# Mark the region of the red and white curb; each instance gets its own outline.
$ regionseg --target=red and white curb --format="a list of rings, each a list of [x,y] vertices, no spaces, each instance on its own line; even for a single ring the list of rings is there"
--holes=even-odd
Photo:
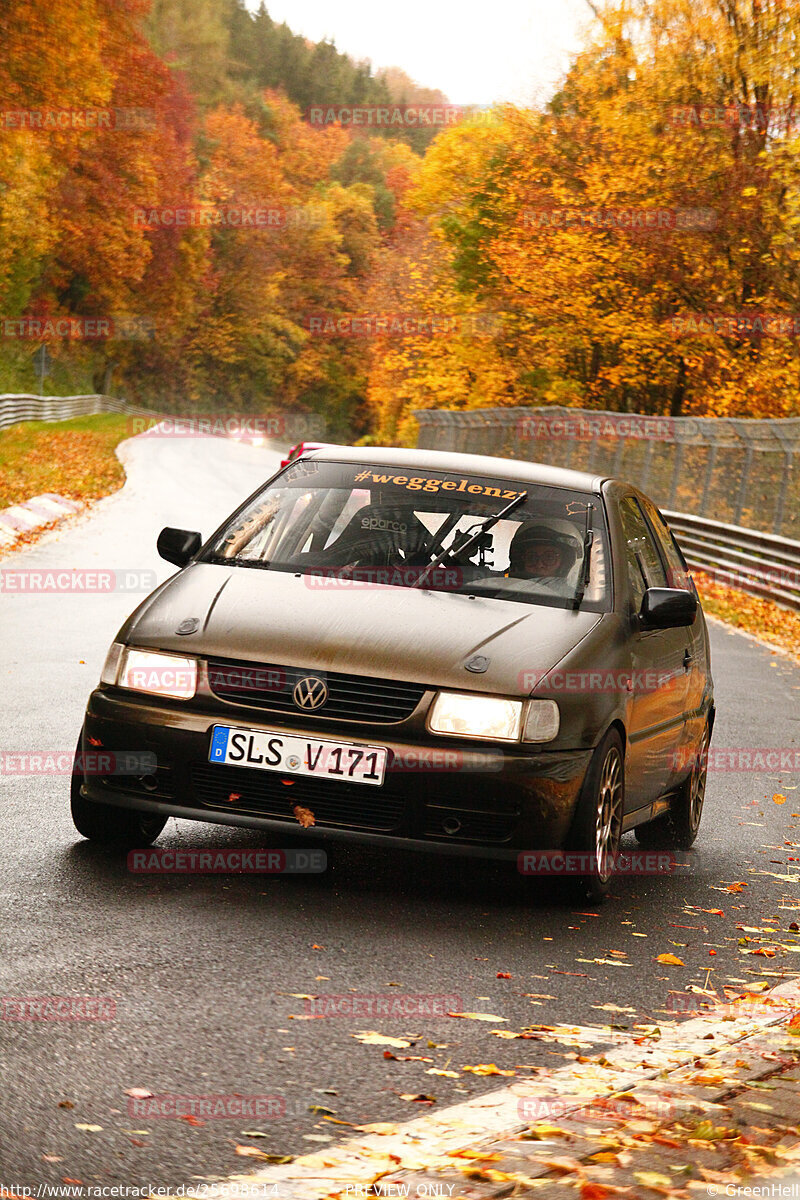
[[[672,1121],[687,1113],[715,1112],[715,1097],[741,1082],[779,1070],[782,1050],[795,1056],[800,1050],[800,1040],[784,1028],[792,1016],[800,1013],[800,980],[780,985],[761,997],[752,997],[680,1023],[655,1027],[651,1035],[634,1032],[606,1050],[595,1062],[569,1065],[482,1095],[465,1102],[401,1124],[388,1124],[372,1132],[255,1173],[238,1174],[194,1188],[187,1183],[184,1195],[209,1200],[227,1200],[236,1195],[284,1200],[318,1200],[334,1194],[364,1198],[371,1183],[380,1176],[455,1168],[454,1154],[521,1133],[531,1125],[554,1123],[550,1111],[560,1125],[593,1102],[607,1101],[623,1093],[657,1112],[670,1111]],[[711,1070],[725,1072],[726,1087],[710,1088],[704,1080]],[[558,1140],[544,1137],[536,1144],[551,1155],[558,1153]]]
[[[11,546],[25,533],[51,524],[82,510],[83,504],[53,493],[47,493],[35,497],[23,503],[13,505],[0,511],[0,546]]]

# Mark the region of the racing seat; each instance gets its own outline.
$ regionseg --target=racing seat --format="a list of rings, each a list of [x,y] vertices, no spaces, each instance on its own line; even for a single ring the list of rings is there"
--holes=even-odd
[[[429,555],[426,548],[431,539],[431,534],[417,517],[412,506],[369,504],[359,509],[333,544],[320,556],[327,565],[336,566],[348,565],[384,567],[393,565],[424,566],[429,562]]]

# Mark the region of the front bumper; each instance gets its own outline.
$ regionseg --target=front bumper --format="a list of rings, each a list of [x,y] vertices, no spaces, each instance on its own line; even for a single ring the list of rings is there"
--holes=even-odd
[[[193,711],[182,705],[108,688],[97,688],[89,699],[84,726],[84,750],[154,753],[157,767],[149,776],[86,774],[81,793],[90,800],[193,820],[334,839],[389,845],[441,853],[512,859],[525,850],[563,847],[592,750],[547,752],[514,746],[501,748],[440,738],[392,725],[363,727],[346,724],[314,729],[282,714]],[[207,761],[214,724],[385,746],[390,752],[385,781],[381,787],[280,774],[252,768],[216,765]],[[297,804],[313,811],[316,825],[302,831],[292,811]]]

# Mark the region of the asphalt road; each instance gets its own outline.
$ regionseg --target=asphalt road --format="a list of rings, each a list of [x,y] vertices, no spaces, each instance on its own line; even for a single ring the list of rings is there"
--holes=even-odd
[[[13,1190],[71,1180],[87,1185],[176,1186],[247,1170],[236,1143],[275,1153],[306,1153],[348,1132],[310,1109],[320,1105],[351,1124],[410,1119],[424,1110],[401,1094],[433,1095],[438,1109],[509,1081],[461,1072],[463,1065],[494,1063],[504,1069],[557,1066],[570,1054],[594,1052],[610,1039],[606,1025],[669,1020],[669,993],[693,986],[775,982],[799,965],[800,935],[788,927],[800,914],[799,772],[715,772],[711,775],[704,822],[688,871],[661,878],[619,878],[609,903],[592,915],[555,902],[546,884],[521,879],[507,866],[329,845],[329,870],[320,876],[139,876],[128,873],[125,858],[83,842],[70,824],[67,777],[3,775],[0,989],[6,1019],[0,1020],[0,1184]],[[92,516],[1,562],[0,567],[89,567],[155,571],[160,581],[172,570],[155,556],[155,537],[164,523],[208,531],[274,467],[274,452],[219,440],[140,439],[127,445],[129,479],[123,491],[98,505]],[[141,595],[113,594],[0,594],[2,751],[71,750],[108,644]],[[715,624],[712,633],[718,712],[714,748],[797,747],[800,715],[800,667]],[[505,1017],[503,1023],[441,1017],[304,1019],[304,996],[351,992],[459,996],[463,1009]],[[129,1115],[127,1088],[188,1096],[279,1096],[286,1112],[278,1119],[214,1119],[201,1123]],[[117,1017],[107,1021],[9,1020],[9,997],[113,997]],[[212,848],[275,846],[256,832],[170,821],[158,845]],[[590,1050],[550,1040],[505,1040],[491,1034],[497,1027],[517,1032],[534,1023],[581,1025]],[[428,1057],[434,1062],[386,1061],[383,1046],[361,1044],[351,1034],[372,1029],[414,1043],[395,1053]],[[676,955],[684,967],[654,961],[664,952]],[[431,1067],[459,1071],[458,1078],[426,1074]],[[778,948],[774,956],[752,955],[761,943]],[[738,892],[719,891],[737,880],[748,884]]]

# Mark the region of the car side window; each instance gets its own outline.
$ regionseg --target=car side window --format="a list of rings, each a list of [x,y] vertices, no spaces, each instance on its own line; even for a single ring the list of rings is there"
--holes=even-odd
[[[642,506],[650,522],[662,551],[667,565],[668,586],[681,590],[694,591],[694,586],[686,565],[685,561],[665,520],[654,504],[646,499],[642,499]]]
[[[638,610],[646,589],[652,587],[667,587],[667,577],[652,535],[635,497],[627,496],[620,503],[620,513],[624,534],[628,575],[634,606]]]

